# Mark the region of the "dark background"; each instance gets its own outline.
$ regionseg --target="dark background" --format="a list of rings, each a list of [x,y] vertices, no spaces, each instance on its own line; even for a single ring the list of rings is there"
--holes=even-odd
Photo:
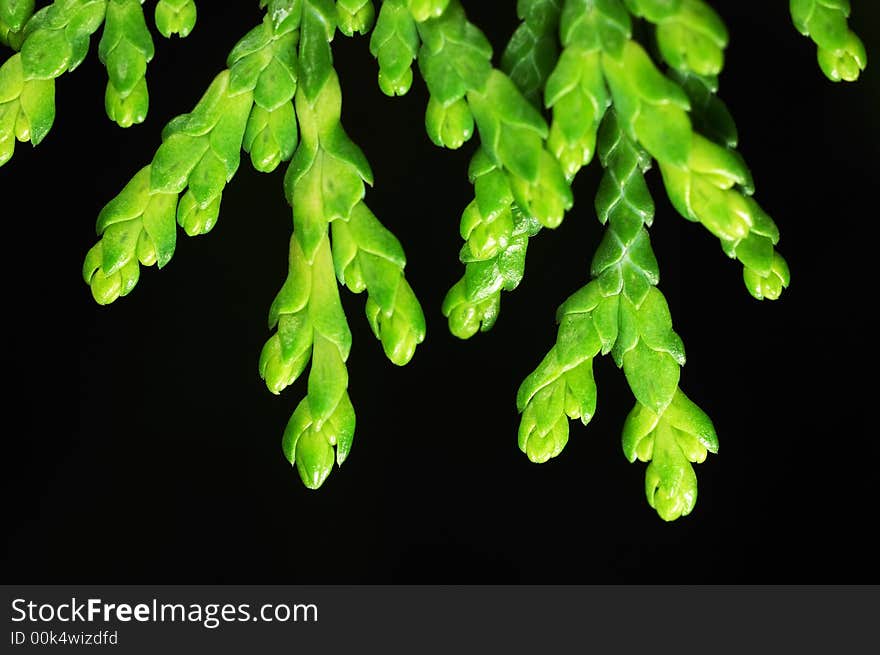
[[[530,245],[526,277],[517,292],[504,295],[502,316],[493,331],[463,343],[450,336],[438,307],[447,288],[460,276],[458,220],[472,193],[465,173],[473,142],[457,153],[437,149],[423,132],[425,88],[419,80],[404,99],[382,96],[366,38],[337,38],[333,45],[344,94],[343,123],[372,163],[376,182],[366,201],[403,243],[408,256],[407,274],[428,315],[428,337],[409,366],[399,370],[386,360],[363,315],[364,297],[342,293],[355,341],[348,368],[358,424],[352,456],[317,492],[306,491],[280,451],[280,436],[290,413],[305,392],[304,377],[278,398],[268,393],[256,372],[268,308],[285,276],[291,215],[282,193],[283,168],[268,176],[255,173],[246,157],[224,196],[220,220],[212,234],[194,240],[181,234],[173,261],[163,272],[145,268],[134,294],[104,309],[94,304],[79,272],[99,210],[153,154],[165,121],[192,108],[238,38],[261,18],[255,2],[201,3],[198,26],[185,41],[156,38],[157,54],[148,71],[152,107],[146,124],[123,131],[103,116],[104,71],[95,55],[57,83],[57,124],[38,150],[24,144],[0,173],[3,243],[5,423],[2,463],[6,533],[1,573],[6,582],[126,583],[537,582],[877,582],[880,578],[872,530],[878,518],[875,342],[876,248],[870,234],[878,217],[877,192],[880,6],[857,2],[852,22],[874,58],[858,84],[831,84],[816,66],[814,45],[791,28],[786,3],[717,2],[732,35],[721,91],[740,127],[741,147],[758,183],[757,198],[778,222],[794,282],[780,301],[758,303],[743,288],[740,266],[724,256],[713,236],[676,215],[651,171],[657,215],[652,235],[674,321],[689,353],[681,386],[713,417],[722,451],[698,467],[699,500],[693,515],[665,525],[644,501],[644,464],[629,465],[620,452],[620,430],[633,398],[610,358],[598,362],[599,412],[588,428],[574,424],[564,455],[543,466],[532,465],[516,447],[515,388],[553,343],[555,306],[584,283],[601,230],[591,206],[600,171],[595,163],[577,177],[575,206],[559,230],[542,232]],[[517,21],[512,3],[465,2],[471,18],[488,33],[499,55]]]

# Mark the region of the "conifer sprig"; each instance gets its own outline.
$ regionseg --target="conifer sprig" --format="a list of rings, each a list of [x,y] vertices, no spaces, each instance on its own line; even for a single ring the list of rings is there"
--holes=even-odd
[[[372,173],[363,152],[348,138],[340,122],[342,101],[340,85],[333,64],[330,43],[337,28],[338,8],[327,0],[304,0],[298,56],[301,74],[295,98],[301,138],[285,177],[285,192],[293,210],[294,231],[290,249],[290,272],[270,311],[270,328],[278,328],[265,346],[260,359],[260,372],[271,391],[278,393],[301,375],[311,359],[307,395],[290,418],[283,441],[285,455],[297,468],[306,487],[319,488],[331,471],[334,461],[340,466],[347,456],[354,436],[355,414],[349,395],[346,362],[351,346],[351,334],[338,295],[337,281],[357,293],[367,290],[366,314],[375,335],[381,342],[388,358],[398,366],[407,364],[426,334],[422,309],[404,277],[405,256],[397,239],[385,229],[364,203],[365,183],[372,184]]]
[[[867,64],[867,55],[865,47],[858,35],[849,28],[848,24],[851,8],[849,0],[790,0],[790,11],[793,22],[798,31],[813,40],[817,47],[817,57],[819,65],[824,74],[832,81],[856,81]]]
[[[291,102],[297,83],[296,59],[286,54],[297,42],[298,20],[273,20],[268,13],[264,20],[239,41],[230,54],[227,69],[218,74],[192,112],[176,117],[163,129],[162,142],[151,162],[138,173],[119,195],[106,205],[99,216],[97,228],[100,239],[86,257],[83,273],[97,303],[106,304],[130,293],[138,281],[140,265],[165,267],[175,251],[177,223],[190,236],[207,234],[218,221],[223,190],[238,170],[241,148],[248,149],[257,170],[272,170],[283,159],[290,158],[297,139],[297,130]]]
[[[610,353],[623,371],[637,402],[624,428],[623,445],[627,459],[651,462],[645,475],[648,501],[665,521],[691,513],[697,497],[696,479],[690,463],[704,461],[707,452],[717,452],[718,444],[710,419],[679,390],[680,370],[685,361],[684,346],[672,327],[668,306],[658,287],[659,268],[646,231],[653,221],[654,207],[644,176],[652,157],[629,138],[612,111],[604,117],[599,137],[599,154],[605,171],[596,200],[596,213],[607,228],[592,263],[592,281],[565,301],[556,314],[559,325],[556,343],[535,371],[522,384],[516,398],[521,417],[519,446],[533,462],[541,463],[560,454],[568,439],[568,419],[579,419],[587,425],[597,409],[597,387],[591,366],[596,355]]]
[[[91,36],[103,26],[97,55],[107,68],[109,79],[105,95],[106,112],[119,126],[126,127],[143,122],[147,115],[149,99],[146,81],[146,67],[154,55],[154,45],[142,9],[143,0],[56,0],[34,13],[35,0],[0,0],[0,42],[20,51],[8,58],[0,67],[0,167],[10,160],[14,152],[16,140],[37,145],[46,137],[55,120],[55,79],[64,73],[74,71],[88,55]],[[156,7],[155,18],[158,29],[166,36],[177,33],[184,37],[192,30],[197,16],[193,0],[160,0]]]

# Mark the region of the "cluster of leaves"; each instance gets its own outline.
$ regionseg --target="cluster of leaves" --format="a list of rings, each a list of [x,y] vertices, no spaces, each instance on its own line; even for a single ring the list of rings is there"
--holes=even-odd
[[[163,142],[150,163],[102,211],[98,221],[99,240],[86,257],[83,273],[97,302],[106,304],[133,291],[142,265],[167,265],[175,248],[177,222],[190,237],[210,232],[219,216],[222,191],[238,170],[241,149],[249,153],[254,168],[267,174],[289,160],[283,188],[293,209],[293,230],[289,250],[289,274],[269,311],[269,328],[275,330],[260,355],[259,370],[270,391],[277,394],[293,383],[311,362],[307,394],[294,411],[283,437],[284,452],[307,486],[316,489],[349,454],[355,427],[355,412],[348,394],[347,362],[352,338],[339,296],[338,284],[356,293],[367,290],[366,315],[391,362],[406,365],[425,336],[425,321],[420,305],[404,276],[405,257],[401,245],[364,204],[365,184],[372,184],[372,171],[362,151],[347,136],[341,124],[341,91],[329,46],[343,13],[330,0],[269,0],[264,20],[241,39],[228,56],[227,68],[217,76],[192,112],[173,119],[163,131]],[[349,15],[349,26],[357,22],[357,12]]]
[[[37,145],[46,137],[55,119],[55,79],[79,66],[88,54],[91,36],[104,26],[97,51],[108,72],[105,106],[108,116],[123,128],[145,121],[149,103],[146,76],[147,65],[154,56],[154,46],[145,18],[141,0],[58,0],[35,12],[35,0],[0,0],[0,42],[17,51],[0,66],[0,166],[13,156],[16,140]],[[186,37],[196,23],[196,7],[193,0],[160,0],[155,7],[155,25],[166,38],[175,34]]]
[[[468,172],[475,194],[461,215],[463,277],[450,288],[442,307],[452,333],[464,339],[491,328],[499,317],[501,293],[515,289],[524,276],[528,242],[546,228],[557,228],[573,204],[572,181],[597,155],[604,172],[594,207],[606,233],[593,258],[590,280],[559,307],[557,341],[518,391],[519,446],[534,463],[559,456],[568,440],[570,419],[588,423],[598,407],[592,360],[609,352],[623,370],[636,402],[623,427],[623,450],[629,461],[646,461],[646,498],[665,521],[693,511],[698,491],[693,467],[719,448],[712,421],[679,388],[685,347],[673,328],[649,234],[655,208],[644,175],[656,164],[671,202],[684,218],[703,225],[742,266],[746,289],[757,299],[777,299],[789,282],[788,267],[776,248],[780,232],[756,199],[751,173],[737,150],[737,128],[717,93],[728,37],[724,23],[705,0],[518,0],[519,25],[495,67],[492,46],[457,0],[384,0],[377,14],[371,0],[262,0],[266,17],[240,40],[196,107],[167,124],[154,157],[99,214],[99,240],[86,256],[82,274],[98,304],[108,304],[133,291],[143,266],[164,267],[174,254],[178,224],[190,236],[208,233],[219,219],[222,193],[237,172],[243,149],[257,170],[268,173],[289,161],[283,187],[293,212],[288,276],[269,311],[270,336],[259,359],[259,371],[271,392],[279,393],[309,369],[307,394],[294,411],[284,435],[283,450],[308,487],[317,488],[350,451],[356,423],[346,364],[352,340],[338,287],[367,293],[366,316],[390,361],[404,366],[426,335],[422,309],[404,276],[404,249],[364,203],[372,173],[363,152],[348,137],[341,124],[342,95],[330,48],[337,30],[347,36],[369,33],[381,90],[392,97],[410,91],[416,65],[428,88],[425,131],[438,147],[457,148],[479,135]],[[140,0],[57,0],[36,11],[34,0],[0,0],[0,40],[15,51],[0,67],[0,166],[11,158],[16,140],[38,144],[50,130],[55,114],[54,79],[84,61],[92,35],[103,25],[98,54],[108,71],[106,113],[123,128],[144,121],[148,106],[146,67],[155,52]],[[790,0],[794,26],[817,44],[820,68],[834,81],[855,80],[866,65],[865,48],[847,24],[848,0]],[[193,0],[158,0],[155,23],[162,35],[188,35],[197,13]],[[633,36],[637,20],[653,28],[653,42],[646,47]]]
[[[406,93],[416,61],[430,93],[425,120],[428,135],[439,147],[458,148],[477,131],[481,139],[469,169],[475,197],[461,215],[463,277],[448,291],[443,308],[452,332],[463,339],[491,328],[499,317],[501,293],[515,289],[524,275],[528,241],[543,229],[557,227],[572,204],[571,183],[579,170],[590,163],[597,151],[605,172],[596,199],[597,216],[608,228],[592,262],[592,280],[559,307],[557,342],[520,387],[516,401],[521,415],[519,446],[534,463],[560,455],[568,439],[570,418],[588,423],[596,411],[597,389],[591,364],[597,355],[611,353],[624,374],[637,401],[622,430],[625,457],[646,462],[646,498],[665,521],[691,513],[698,493],[693,466],[719,447],[711,420],[679,388],[685,348],[673,328],[667,303],[658,288],[659,268],[648,235],[655,209],[643,175],[656,162],[672,204],[687,219],[701,224],[720,240],[724,253],[742,263],[746,288],[757,299],[777,299],[789,282],[788,266],[775,248],[780,235],[773,221],[753,198],[755,189],[748,167],[736,151],[737,135],[732,117],[716,94],[729,35],[722,20],[704,0],[518,0],[520,22],[501,58],[501,70],[492,67],[492,47],[455,0],[385,0],[370,45],[380,65],[379,84],[386,94]],[[791,12],[797,28],[818,43],[820,66],[832,80],[854,80],[866,62],[861,41],[847,28],[848,2],[835,0],[791,1]],[[653,26],[659,66],[632,34],[637,19]]]

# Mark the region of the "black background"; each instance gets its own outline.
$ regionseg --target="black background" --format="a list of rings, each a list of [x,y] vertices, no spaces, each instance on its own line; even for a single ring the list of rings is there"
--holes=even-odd
[[[268,393],[256,372],[268,308],[285,275],[291,215],[282,193],[283,168],[268,176],[254,172],[246,157],[225,194],[219,224],[204,238],[180,238],[174,259],[162,272],[145,268],[134,294],[104,309],[94,304],[79,272],[99,210],[153,154],[165,121],[192,108],[238,38],[261,18],[256,2],[200,3],[199,25],[185,41],[156,38],[157,54],[148,71],[152,104],[147,124],[122,131],[103,116],[104,71],[95,55],[57,83],[58,118],[49,137],[35,150],[23,144],[0,173],[3,248],[5,422],[2,463],[7,534],[1,574],[7,582],[181,583],[488,582],[877,582],[880,578],[872,530],[878,518],[875,342],[876,247],[871,237],[876,219],[880,68],[874,60],[857,84],[831,84],[817,69],[814,46],[792,28],[785,3],[717,2],[732,34],[721,90],[740,127],[741,149],[755,176],[758,200],[777,220],[794,281],[777,303],[754,301],[742,285],[740,265],[724,257],[714,237],[676,215],[651,171],[657,215],[651,234],[662,270],[662,285],[689,356],[681,387],[713,417],[722,451],[698,467],[700,497],[694,514],[669,525],[659,520],[643,498],[644,464],[627,464],[619,446],[620,429],[633,401],[622,374],[609,359],[598,362],[599,412],[588,428],[574,424],[564,455],[543,466],[532,465],[516,447],[515,388],[553,343],[555,306],[584,283],[601,231],[591,204],[600,173],[596,164],[578,175],[575,206],[561,227],[531,240],[525,281],[503,298],[501,319],[492,331],[462,343],[449,335],[439,307],[446,289],[460,276],[458,216],[473,194],[465,174],[473,142],[457,153],[436,149],[424,133],[425,86],[418,80],[406,98],[385,98],[378,89],[367,39],[337,37],[333,46],[344,95],[342,122],[372,163],[376,182],[366,201],[402,242],[408,255],[407,275],[426,309],[429,338],[403,370],[388,364],[363,315],[364,298],[342,291],[355,342],[348,366],[358,425],[352,456],[317,492],[306,491],[280,452],[280,434],[305,389],[304,378],[278,398]],[[516,25],[514,3],[465,2],[470,18],[486,31],[499,54]],[[851,22],[875,59],[880,57],[880,6],[861,1]]]

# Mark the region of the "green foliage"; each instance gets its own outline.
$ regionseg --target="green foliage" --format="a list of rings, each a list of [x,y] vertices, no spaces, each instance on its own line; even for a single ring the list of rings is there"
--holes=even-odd
[[[34,12],[35,0],[0,0],[0,43],[7,45],[16,50],[20,48],[23,37],[23,31],[26,24]]]
[[[850,14],[850,0],[790,0],[790,11],[794,25],[803,35],[811,38],[817,46],[818,63],[825,75],[832,81],[855,81],[867,64],[867,57],[864,45],[860,39],[848,26],[847,20]]]
[[[128,127],[145,119],[148,108],[148,93],[145,77],[147,64],[154,56],[154,47],[143,13],[141,0],[108,0],[103,34],[98,49],[100,60],[106,65],[109,77],[105,100],[107,115],[122,127]]]
[[[703,461],[707,452],[717,452],[717,440],[708,418],[702,419],[704,448],[697,457],[678,442],[664,426],[679,414],[706,416],[679,391],[680,367],[685,363],[684,346],[672,327],[668,306],[657,286],[660,272],[646,229],[653,221],[654,207],[644,176],[652,161],[647,152],[628,136],[614,112],[605,115],[599,137],[600,160],[605,170],[596,199],[597,215],[608,228],[592,262],[593,280],[566,300],[557,313],[559,328],[555,345],[532,374],[521,384],[516,401],[522,416],[519,433],[519,446],[533,462],[541,463],[560,454],[568,439],[568,419],[579,419],[586,425],[596,411],[597,389],[591,369],[595,356],[610,353],[624,372],[637,402],[631,416],[640,417],[644,430],[636,439],[631,417],[624,429],[623,446],[628,459],[653,462],[646,473],[648,501],[666,521],[690,513],[696,500],[696,479],[689,463]],[[656,432],[657,448],[652,450]]]
[[[154,47],[142,8],[143,0],[56,0],[33,14],[34,0],[0,0],[0,42],[20,51],[7,59],[0,67],[0,167],[10,160],[14,152],[16,140],[38,145],[50,131],[55,117],[55,79],[64,73],[74,71],[87,56],[91,37],[103,25],[104,29],[98,46],[98,56],[107,68],[109,79],[105,96],[105,105],[108,116],[123,128],[145,121],[149,100],[145,75],[148,62],[154,57]],[[156,8],[157,28],[167,36],[176,32],[185,37],[194,27],[196,12],[193,0],[160,0]]]
[[[776,249],[780,230],[755,199],[752,175],[736,149],[738,136],[734,119],[717,94],[729,36],[723,21],[705,0],[518,0],[519,24],[495,68],[492,45],[456,0],[385,0],[377,10],[371,0],[261,0],[265,18],[239,41],[195,108],[167,123],[157,153],[101,211],[97,223],[98,241],[85,257],[82,275],[99,305],[132,293],[143,266],[165,267],[174,255],[178,224],[189,237],[209,233],[219,218],[223,191],[238,170],[243,149],[256,170],[269,173],[288,161],[283,190],[293,211],[287,277],[269,310],[270,335],[259,358],[259,373],[272,393],[279,393],[307,372],[306,394],[291,415],[281,449],[308,488],[317,488],[350,454],[356,422],[347,366],[352,340],[338,285],[366,295],[365,316],[391,362],[408,364],[427,330],[421,307],[404,274],[406,260],[402,246],[364,202],[373,178],[367,158],[342,127],[342,94],[331,51],[334,36],[372,33],[368,47],[378,62],[379,88],[389,96],[406,94],[412,86],[415,62],[428,90],[424,126],[432,143],[454,150],[476,140],[468,172],[475,194],[460,216],[462,277],[448,292],[441,307],[452,333],[464,339],[491,328],[499,317],[502,291],[513,291],[524,277],[528,242],[544,228],[557,229],[574,200],[571,186],[578,172],[597,156],[604,171],[594,205],[605,232],[592,260],[591,279],[558,308],[556,341],[518,390],[519,448],[537,464],[560,455],[568,441],[570,419],[588,424],[597,410],[598,388],[592,365],[597,356],[610,354],[628,382],[636,403],[623,425],[622,447],[627,460],[647,462],[645,490],[649,504],[667,521],[692,513],[698,496],[694,465],[719,449],[712,421],[680,388],[685,353],[659,285],[659,265],[647,234],[656,210],[645,177],[655,161],[671,203],[683,217],[706,228],[742,266],[747,291],[757,299],[777,299],[790,282],[788,266]],[[84,61],[93,34],[103,25],[97,54],[108,70],[106,113],[123,128],[145,120],[149,102],[145,72],[155,50],[141,0],[57,0],[36,11],[34,0],[0,0],[0,41],[14,51],[0,67],[0,166],[12,157],[16,141],[42,142],[55,117],[55,79]],[[848,26],[848,0],[790,0],[794,26],[817,44],[819,65],[831,81],[856,80],[866,64],[865,47]],[[197,18],[194,0],[157,0],[153,19],[162,36],[188,36]],[[646,25],[653,31],[650,45],[635,39]]]
[[[0,69],[0,165],[6,163],[13,155],[16,140],[39,144],[51,129],[55,115],[55,79],[65,72],[74,70],[84,59],[87,53],[91,36],[103,23],[106,6],[105,0],[58,0],[34,14],[24,25],[20,52],[7,59]]]
[[[417,27],[403,0],[385,0],[382,4],[377,21],[370,40],[370,51],[377,59],[380,67],[378,80],[381,91],[390,96],[407,94],[413,80],[412,63],[416,58],[419,44]]]
[[[501,291],[516,289],[524,274],[528,240],[545,227],[556,228],[572,203],[569,183],[594,157],[601,123],[604,176],[597,198],[597,212],[609,229],[593,260],[593,280],[560,308],[557,343],[522,385],[516,402],[522,414],[519,447],[536,463],[559,455],[568,439],[568,419],[590,420],[596,407],[596,385],[592,375],[592,358],[610,351],[623,370],[637,400],[636,413],[657,417],[646,434],[656,435],[657,450],[647,473],[649,502],[667,521],[692,511],[696,497],[696,479],[690,465],[718,449],[713,430],[702,453],[690,447],[682,429],[666,414],[681,395],[678,385],[685,353],[659,289],[659,270],[645,229],[653,218],[653,205],[642,175],[656,159],[671,201],[686,219],[700,223],[719,239],[726,254],[742,263],[747,290],[757,299],[777,299],[789,282],[788,264],[776,250],[779,229],[753,198],[754,186],[750,172],[735,149],[738,138],[732,116],[716,94],[729,35],[721,18],[703,0],[521,0],[516,7],[521,21],[502,57],[503,72],[491,67],[489,44],[455,1],[428,16],[409,5],[421,41],[419,65],[430,94],[426,117],[427,135],[438,145],[457,149],[471,138],[474,125],[481,140],[468,172],[476,194],[461,216],[460,231],[465,243],[459,255],[466,273],[448,292],[442,307],[452,333],[464,339],[491,328],[499,317]],[[653,23],[659,56],[669,68],[666,76],[632,35],[634,18]],[[828,25],[827,15],[814,14],[795,24],[815,21],[814,38]],[[411,35],[397,60],[409,66],[414,48]],[[543,88],[543,103],[553,116],[548,127],[537,104]],[[835,69],[841,72],[847,65],[838,42]],[[396,24],[406,24],[402,3],[395,3]],[[380,80],[391,66],[380,59]],[[641,460],[650,461],[653,450],[645,446]]]
[[[270,328],[278,328],[260,355],[260,372],[270,389],[276,393],[297,379],[311,358],[307,396],[293,414],[284,435],[284,451],[308,488],[318,488],[332,469],[334,446],[336,450],[335,460],[340,466],[348,454],[354,433],[355,413],[347,393],[348,377],[346,365],[352,339],[338,295],[337,281],[357,293],[367,290],[366,314],[389,359],[397,365],[406,365],[425,336],[425,320],[420,306],[404,277],[405,256],[397,239],[381,225],[364,203],[365,183],[372,183],[372,174],[363,152],[348,138],[341,125],[341,89],[333,66],[330,42],[336,27],[332,3],[315,0],[303,0],[299,52],[301,78],[296,91],[296,112],[302,136],[285,178],[285,190],[293,211],[294,232],[290,250],[290,272],[270,311]]]
[[[337,26],[340,31],[347,36],[352,36],[357,33],[360,34],[366,34],[372,28],[375,16],[375,10],[371,0],[338,0],[336,4],[337,14]]]
[[[562,0],[519,0],[517,4],[517,13],[522,22],[511,38],[502,56],[501,66],[524,96],[533,104],[537,104],[558,56],[557,33]]]
[[[223,189],[237,171],[241,149],[248,151],[255,169],[270,173],[283,161],[291,161],[284,179],[285,194],[293,209],[293,232],[289,253],[289,273],[270,310],[269,328],[275,330],[260,355],[259,371],[271,392],[279,393],[294,382],[311,362],[307,395],[292,415],[283,440],[284,451],[308,488],[319,488],[331,471],[334,460],[341,465],[351,447],[356,416],[348,393],[347,361],[352,339],[339,296],[336,280],[356,293],[367,290],[366,316],[390,361],[405,366],[426,334],[422,309],[404,276],[405,256],[397,239],[385,229],[364,203],[365,183],[372,183],[372,172],[361,150],[348,138],[340,122],[342,97],[329,43],[337,27],[339,6],[319,0],[270,0],[264,20],[241,39],[227,58],[228,69],[219,74],[191,113],[173,119],[163,131],[163,142],[152,160],[102,212],[97,226],[101,239],[89,253],[82,271],[97,301],[103,305],[131,292],[138,279],[139,264],[165,266],[175,251],[175,219],[190,237],[209,232],[218,219]]]
[[[195,26],[197,15],[196,6],[194,0],[159,0],[156,5],[154,17],[157,28],[164,37],[169,38],[176,33],[182,38],[188,36]]]

